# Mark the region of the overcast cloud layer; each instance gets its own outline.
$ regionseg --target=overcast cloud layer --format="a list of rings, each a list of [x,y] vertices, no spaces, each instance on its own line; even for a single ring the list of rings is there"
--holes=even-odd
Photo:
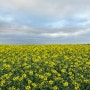
[[[25,44],[29,43],[34,44],[61,43],[90,43],[90,0],[0,0],[0,43],[5,44],[5,43],[12,44]]]

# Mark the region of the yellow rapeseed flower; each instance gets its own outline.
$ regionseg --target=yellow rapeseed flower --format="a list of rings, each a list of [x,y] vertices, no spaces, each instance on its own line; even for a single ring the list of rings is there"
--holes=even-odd
[[[36,83],[32,83],[32,86],[35,87],[38,85]]]
[[[50,80],[49,83],[49,84],[53,84],[54,81]]]
[[[64,73],[66,72],[66,69],[62,69],[61,72]]]
[[[59,90],[58,87],[59,86],[55,86],[54,85],[53,90]]]
[[[19,80],[19,76],[15,76],[17,77],[13,77],[14,82],[15,81]]]
[[[33,71],[31,69],[29,72],[30,75],[33,75]]]
[[[87,83],[90,81],[87,79],[85,79],[84,82]]]
[[[25,86],[25,90],[31,90],[31,87],[29,86]]]
[[[65,82],[64,81],[63,86],[67,87],[68,86],[68,82]]]
[[[22,78],[26,78],[26,74],[22,74]]]

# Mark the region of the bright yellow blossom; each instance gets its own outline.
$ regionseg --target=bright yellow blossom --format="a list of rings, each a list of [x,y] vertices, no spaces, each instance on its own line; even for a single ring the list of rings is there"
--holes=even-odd
[[[68,86],[68,82],[65,82],[64,81],[63,86],[67,87]]]

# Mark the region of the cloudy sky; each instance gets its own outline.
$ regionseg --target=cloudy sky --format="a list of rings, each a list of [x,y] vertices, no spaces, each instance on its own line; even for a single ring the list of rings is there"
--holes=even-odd
[[[90,43],[90,0],[0,0],[0,43],[3,44],[28,44],[26,43],[36,44],[63,43]]]

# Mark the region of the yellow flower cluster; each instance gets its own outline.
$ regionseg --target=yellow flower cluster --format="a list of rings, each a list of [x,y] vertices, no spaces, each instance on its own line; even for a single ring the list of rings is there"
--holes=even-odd
[[[0,90],[90,90],[90,45],[0,45]]]

